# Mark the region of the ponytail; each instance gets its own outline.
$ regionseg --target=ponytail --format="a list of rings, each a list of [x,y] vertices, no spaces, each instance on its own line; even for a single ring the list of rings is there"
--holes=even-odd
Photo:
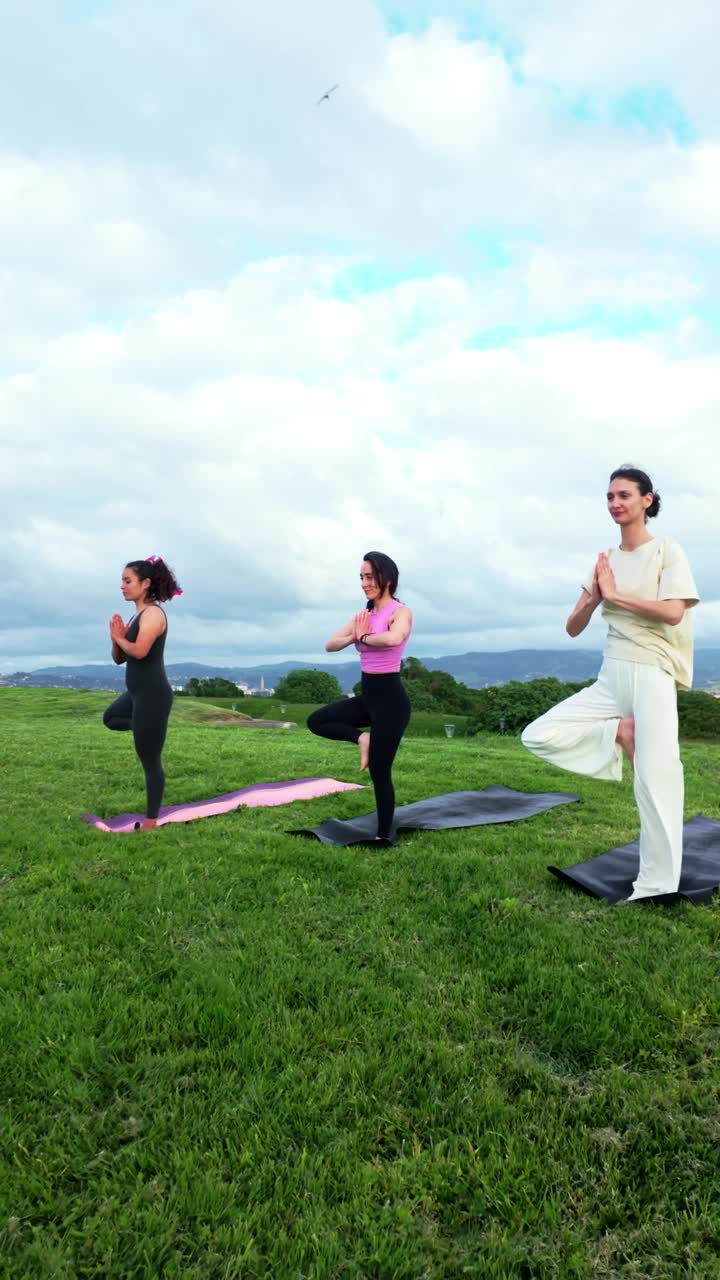
[[[125,567],[134,571],[142,582],[145,578],[150,580],[149,599],[157,603],[163,603],[183,594],[171,568],[164,561],[161,557],[151,556],[144,559],[128,562]]]

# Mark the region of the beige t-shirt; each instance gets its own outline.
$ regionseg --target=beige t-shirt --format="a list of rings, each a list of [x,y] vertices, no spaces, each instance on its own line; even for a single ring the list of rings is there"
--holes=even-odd
[[[646,619],[613,604],[603,603],[602,614],[609,624],[604,656],[656,666],[672,675],[679,689],[686,690],[692,685],[693,663],[692,619],[689,609],[699,601],[697,589],[688,561],[682,548],[671,539],[653,539],[628,553],[616,548],[609,549],[608,556],[620,594],[644,600],[662,600],[684,599],[689,607],[680,623],[675,626]],[[583,589],[591,595],[594,566],[582,583]]]

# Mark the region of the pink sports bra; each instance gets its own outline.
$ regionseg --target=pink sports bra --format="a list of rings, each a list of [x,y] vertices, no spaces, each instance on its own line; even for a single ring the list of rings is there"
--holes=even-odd
[[[363,673],[374,674],[381,674],[399,672],[402,659],[410,634],[400,643],[391,647],[375,648],[356,642],[355,646],[361,657],[361,669]],[[379,610],[371,610],[369,616],[369,633],[374,634],[388,632],[390,622],[395,612],[404,606],[401,601],[393,600],[388,605]]]

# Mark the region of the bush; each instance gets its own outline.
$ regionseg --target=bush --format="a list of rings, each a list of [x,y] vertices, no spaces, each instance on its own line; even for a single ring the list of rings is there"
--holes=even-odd
[[[558,703],[592,682],[576,683],[564,683],[552,676],[527,682],[511,681],[503,685],[489,687],[477,691],[476,711],[466,729],[469,736],[482,732],[501,732],[518,734],[532,721]]]
[[[469,688],[444,671],[430,671],[418,658],[410,657],[403,661],[401,668],[401,676],[414,710],[436,711],[446,714],[471,715],[477,706],[478,692]]]
[[[316,669],[300,669],[291,672],[280,680],[274,692],[274,698],[291,703],[304,703],[323,704],[343,698],[343,691],[336,677]]]
[[[702,739],[720,739],[720,700],[705,692],[699,691],[678,693],[678,706],[680,729],[680,735],[685,738]]]
[[[412,711],[433,712],[444,714],[471,715],[475,709],[477,702],[477,693],[458,681],[448,673],[441,671],[432,671],[425,667],[419,659],[411,657],[402,662],[400,673],[403,685],[408,695]],[[357,697],[361,692],[361,682],[357,682],[353,687],[353,691]]]
[[[418,681],[402,679],[402,681],[408,695],[412,710],[423,712],[446,712],[450,715],[450,709],[442,706],[427,686]]]
[[[594,681],[576,683],[562,682],[553,677],[525,682],[515,681],[477,691],[479,705],[467,728],[468,737],[483,732],[519,734],[528,724],[558,703]],[[680,736],[684,738],[707,739],[720,739],[720,700],[703,691],[678,693],[678,704]]]

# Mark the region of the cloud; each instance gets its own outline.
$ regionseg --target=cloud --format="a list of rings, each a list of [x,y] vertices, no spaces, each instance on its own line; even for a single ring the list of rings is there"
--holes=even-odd
[[[720,143],[703,143],[674,156],[674,163],[670,172],[654,183],[650,193],[650,202],[659,216],[674,229],[697,238],[711,246],[717,245],[720,240]]]
[[[660,130],[637,129],[610,112],[610,98],[664,76],[669,94],[710,121],[711,96],[690,93],[688,68],[698,42],[678,35],[679,20],[653,20],[644,2],[618,32],[599,3],[588,6],[587,23],[553,3],[511,3],[480,36],[444,4],[415,30],[390,32],[372,0],[309,0],[303,7],[219,0],[99,5],[67,25],[55,6],[35,0],[12,18],[14,38],[0,50],[0,107],[15,129],[0,154],[0,495],[7,531],[0,585],[8,605],[0,638],[0,667],[26,666],[51,654],[105,660],[107,616],[117,608],[117,575],[125,560],[151,551],[169,556],[187,593],[172,605],[172,656],[222,661],[321,654],[325,637],[356,606],[359,557],[372,546],[389,549],[402,566],[401,589],[416,608],[415,652],[564,642],[562,624],[589,558],[612,536],[602,501],[608,469],[634,459],[656,475],[667,505],[658,528],[685,542],[705,595],[713,596],[718,476],[714,435],[718,406],[717,267],[708,251],[716,237],[717,154],[711,130],[683,148]],[[604,110],[574,111],[578,93],[600,98],[613,50],[617,56]],[[701,634],[713,639],[716,614],[710,608]],[[340,90],[318,108],[317,97],[335,81]]]
[[[627,87],[672,85],[678,99],[697,115],[716,113],[718,104],[713,52],[716,13],[711,0],[690,0],[682,7],[639,0],[630,9],[620,0],[585,0],[582,5],[569,5],[566,0],[544,0],[540,5],[531,0],[488,0],[483,9],[513,51],[516,61],[526,76],[583,94],[594,93],[603,98],[623,92]]]
[[[511,633],[525,645],[527,628],[554,644],[587,561],[611,535],[602,502],[607,470],[629,454],[656,471],[668,505],[669,528],[686,543],[705,591],[710,587],[718,468],[711,442],[720,372],[718,355],[676,355],[664,339],[625,341],[562,333],[488,351],[464,348],[439,307],[436,326],[429,309],[425,344],[405,353],[401,322],[407,308],[394,287],[342,307],[349,317],[339,326],[328,264],[288,260],[251,267],[225,290],[170,299],[163,309],[112,334],[80,333],[63,341],[40,371],[5,384],[0,401],[2,420],[14,422],[16,441],[0,484],[12,531],[2,571],[5,599],[19,581],[25,584],[16,624],[36,624],[41,652],[49,651],[42,629],[59,619],[86,637],[93,617],[97,624],[95,659],[104,656],[104,615],[115,607],[116,576],[125,559],[154,552],[168,556],[186,589],[173,630],[176,655],[240,660],[250,644],[253,654],[321,653],[325,637],[355,606],[358,562],[370,545],[388,549],[401,564],[403,591],[419,601],[415,644],[425,653],[455,648],[461,635],[486,648]],[[240,324],[246,287],[254,298],[253,326],[267,342],[221,341]],[[472,293],[441,276],[437,296],[452,299],[452,313],[473,312]],[[298,368],[287,357],[293,333],[299,336]],[[36,466],[25,472],[22,459],[35,446]],[[266,275],[273,282],[264,299],[256,281]],[[418,293],[427,302],[434,283],[428,279]],[[694,444],[686,456],[678,433]],[[193,333],[198,355],[192,370]]]
[[[496,144],[500,140],[513,106],[513,89],[510,69],[502,53],[478,41],[471,44],[460,41],[454,24],[438,18],[421,35],[401,34],[386,42],[383,62],[365,88],[370,104],[390,122],[407,131],[422,147],[476,155],[488,143]]]

